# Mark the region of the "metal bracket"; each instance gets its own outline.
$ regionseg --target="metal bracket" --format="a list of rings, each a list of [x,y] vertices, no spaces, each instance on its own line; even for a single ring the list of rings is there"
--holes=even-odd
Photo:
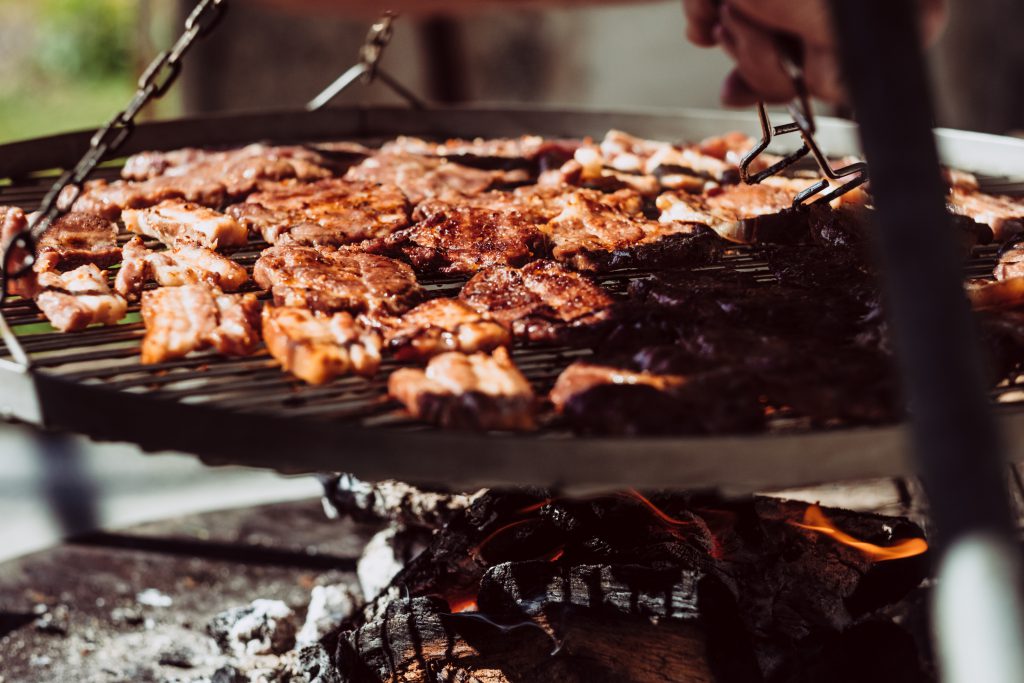
[[[321,109],[358,81],[368,85],[378,80],[415,109],[423,109],[427,106],[419,97],[380,67],[379,63],[383,54],[393,35],[393,23],[398,16],[391,12],[385,12],[379,20],[371,25],[364,43],[360,49],[359,62],[349,68],[310,101],[306,106],[306,110],[313,111]]]

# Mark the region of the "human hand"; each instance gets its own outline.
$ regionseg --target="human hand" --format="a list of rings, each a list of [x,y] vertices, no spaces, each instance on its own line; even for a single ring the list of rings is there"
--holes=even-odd
[[[842,103],[845,97],[826,0],[682,0],[688,23],[687,34],[692,43],[705,47],[720,46],[731,56],[736,65],[724,82],[721,96],[724,104],[735,106],[749,106],[759,101],[786,102],[795,96],[792,80],[783,68],[778,39],[780,35],[794,39],[801,46],[804,75],[811,95],[832,103]],[[946,16],[945,0],[918,0],[923,36],[926,44],[931,44],[941,32]]]

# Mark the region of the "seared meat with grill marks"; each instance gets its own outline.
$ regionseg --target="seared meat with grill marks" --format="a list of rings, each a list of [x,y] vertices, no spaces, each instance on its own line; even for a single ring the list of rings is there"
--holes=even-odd
[[[403,313],[417,303],[422,296],[422,291],[416,280],[415,273],[408,265],[386,257],[354,251],[321,249],[289,245],[278,245],[264,251],[254,268],[253,277],[259,286],[272,292],[276,305],[304,307],[325,312],[347,311],[395,315]]]
[[[201,178],[220,183],[226,196],[234,197],[253,191],[261,181],[274,181],[294,178],[304,181],[317,180],[333,176],[332,162],[324,155],[312,149],[299,146],[270,146],[262,144],[254,144],[242,148],[220,151],[205,150],[188,148],[169,152],[145,152],[129,157],[122,171],[122,177],[131,180],[147,180],[160,177],[169,181],[176,178]]]
[[[127,311],[127,304],[124,299],[111,291],[105,273],[92,263],[64,273],[46,271],[37,274],[39,291],[35,298],[36,304],[54,327],[63,332],[76,331],[95,323],[110,325],[115,324],[124,317]]]
[[[384,320],[380,323],[385,332],[385,347],[393,352],[396,358],[403,360],[424,359],[446,352],[456,351],[467,353],[491,350],[511,344],[511,335],[508,329],[491,318],[488,313],[475,310],[467,304],[456,299],[438,298],[423,303],[404,314],[401,318]]]
[[[36,270],[70,270],[86,264],[92,263],[101,268],[109,267],[119,262],[121,253],[116,241],[118,229],[115,223],[95,215],[78,212],[71,212],[58,218],[46,231],[38,241]]]
[[[994,276],[997,280],[1005,280],[1017,277],[1024,277],[1024,242],[1017,242],[1002,250],[999,255],[998,260],[993,272]]]
[[[294,307],[265,306],[262,315],[262,328],[264,341],[269,352],[286,371],[311,384],[323,384],[338,376],[351,373],[369,377],[376,373],[380,364],[381,341],[378,334],[347,312],[327,314]]]
[[[0,206],[0,246],[6,247],[13,238],[27,228],[29,224],[27,217],[21,208],[10,206]],[[34,296],[37,290],[36,276],[30,272],[19,278],[9,280],[7,287],[8,294],[28,298]],[[14,268],[25,261],[27,254],[23,248],[15,248],[8,255],[8,263],[2,265]]]
[[[579,141],[561,140],[547,140],[541,136],[525,135],[517,138],[498,138],[452,139],[442,142],[433,142],[414,137],[400,136],[382,145],[381,152],[449,157],[473,157],[485,159],[528,160],[534,159],[551,147],[572,148],[579,145]]]
[[[995,240],[1002,242],[1024,231],[1024,200],[1005,196],[998,196],[985,194],[969,187],[953,187],[948,198],[950,212],[968,217],[991,228]]]
[[[213,249],[244,246],[247,242],[247,231],[232,217],[199,205],[169,199],[151,208],[124,211],[123,222],[130,232],[154,237],[169,246],[190,244]]]
[[[553,258],[578,270],[601,272],[618,268],[641,266],[673,266],[706,264],[714,258],[719,242],[704,226],[691,223],[668,221],[661,222],[649,220],[642,215],[640,197],[631,191],[622,191],[609,195],[583,190],[566,197],[562,212],[543,228],[551,240]]]
[[[530,263],[520,269],[507,267],[492,267],[479,272],[465,286],[458,297],[477,311],[488,313],[494,320],[511,329],[516,338],[526,341],[552,344],[569,343],[593,338],[612,320],[614,301],[608,293],[586,277],[568,270],[556,263],[542,260]]]
[[[632,371],[618,367],[578,362],[569,366],[559,377],[550,395],[551,401],[575,431],[580,433],[614,435],[744,432],[763,428],[765,410],[759,402],[756,381],[747,373],[721,369],[686,377]]]
[[[419,204],[413,212],[413,221],[420,221],[429,217],[431,207],[439,205],[460,208],[473,208],[504,212],[513,211],[527,221],[540,226],[547,223],[562,211],[566,199],[574,192],[576,188],[530,185],[516,188],[512,190],[494,190],[471,196],[467,196],[449,193],[436,202],[428,200]]]
[[[382,152],[368,158],[347,172],[345,179],[397,185],[410,201],[415,204],[432,197],[442,197],[452,192],[466,195],[478,194],[498,185],[520,183],[529,181],[529,175],[522,171],[483,170],[452,162],[442,158],[399,153],[386,153]]]
[[[117,274],[115,282],[116,291],[129,300],[137,298],[147,280],[153,280],[162,286],[176,286],[205,283],[229,292],[238,290],[249,280],[245,268],[224,256],[206,248],[185,244],[160,252],[153,252],[144,246],[141,239],[136,236],[124,246],[122,265]]]
[[[194,351],[211,348],[224,355],[250,355],[259,343],[259,302],[254,294],[225,294],[205,284],[190,284],[178,287],[166,287],[144,292],[142,298],[141,313],[146,329],[141,348],[141,359],[144,364],[159,363],[185,356]]]
[[[186,175],[179,177],[167,177],[159,176],[145,181],[135,182],[120,180],[109,183],[104,180],[87,181],[83,192],[73,205],[74,210],[97,215],[112,220],[119,218],[125,210],[147,208],[168,200],[193,203],[208,207],[219,207],[225,199],[224,186],[218,181],[202,177]]]
[[[450,274],[469,274],[490,266],[522,265],[543,254],[545,243],[544,235],[530,218],[516,210],[500,210],[455,205],[437,200],[428,200],[417,207],[416,212],[421,218],[418,223],[393,235],[384,242],[384,247],[389,253],[400,254],[419,270]]]
[[[319,246],[340,246],[386,237],[409,224],[407,201],[399,189],[392,185],[377,185],[364,182],[330,179],[307,184],[288,182],[265,186],[261,191],[249,196],[246,202],[229,207],[226,212],[238,220],[240,224],[272,244],[285,243]]]
[[[504,348],[499,348],[491,355],[480,353],[469,355],[455,352],[442,354],[431,359],[425,370],[406,368],[395,371],[389,378],[388,387],[391,396],[401,402],[414,417],[444,427],[461,429],[522,431],[535,429],[535,398],[530,384],[515,366]]]

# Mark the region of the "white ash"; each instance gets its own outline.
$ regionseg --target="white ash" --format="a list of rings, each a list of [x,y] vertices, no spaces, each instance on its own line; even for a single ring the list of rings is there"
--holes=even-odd
[[[363,596],[368,600],[373,599],[388,587],[394,577],[415,557],[426,549],[428,537],[422,531],[405,529],[392,525],[377,533],[367,544],[357,565],[357,575]]]
[[[343,584],[313,587],[304,625],[296,636],[296,647],[301,648],[314,645],[322,638],[337,628],[354,614],[364,602],[358,588]]]
[[[471,494],[455,494],[422,490],[405,483],[391,480],[374,483],[365,482],[349,474],[339,474],[324,481],[325,495],[322,501],[327,518],[335,519],[342,515],[351,515],[357,518],[387,520],[411,527],[415,526],[431,529],[440,528],[456,514],[467,508],[484,490]]]
[[[240,657],[268,654],[280,654],[292,648],[295,642],[296,624],[295,614],[283,601],[258,599],[247,606],[230,609],[216,615],[207,626],[207,633],[213,637],[224,652]]]

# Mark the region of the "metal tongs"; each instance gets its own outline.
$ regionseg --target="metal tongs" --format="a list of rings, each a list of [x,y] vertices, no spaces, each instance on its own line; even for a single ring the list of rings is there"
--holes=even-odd
[[[796,195],[793,206],[799,208],[808,204],[813,197],[815,202],[830,202],[864,184],[868,179],[866,162],[857,162],[835,169],[815,141],[816,125],[802,65],[802,51],[799,44],[780,37],[777,42],[781,56],[781,65],[792,80],[797,96],[786,106],[793,122],[776,126],[771,123],[765,103],[760,101],[756,107],[762,131],[762,138],[743,158],[740,167],[740,177],[745,184],[757,184],[769,177],[779,174],[809,154],[813,156],[824,178]],[[803,141],[799,148],[766,168],[751,174],[751,166],[768,148],[775,136],[798,132]],[[832,185],[832,181],[840,181],[845,178],[849,179],[826,193],[821,194]]]

